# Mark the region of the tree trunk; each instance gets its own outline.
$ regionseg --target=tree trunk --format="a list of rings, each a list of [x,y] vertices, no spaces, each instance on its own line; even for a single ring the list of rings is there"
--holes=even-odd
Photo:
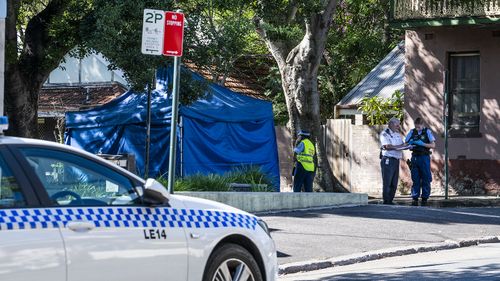
[[[5,112],[9,119],[9,129],[6,133],[9,135],[24,137],[39,138],[37,117],[38,109],[38,96],[42,84],[36,81],[24,79],[19,71],[14,70],[15,67],[9,66],[6,72],[5,91]]]
[[[7,7],[8,9],[6,21],[5,40],[6,45],[5,90],[5,112],[9,119],[9,129],[6,133],[14,136],[38,138],[38,96],[42,86],[52,70],[56,68],[66,53],[77,44],[79,23],[76,19],[71,25],[66,26],[64,40],[53,34],[51,23],[63,14],[71,1],[67,0],[50,1],[41,12],[35,15],[29,20],[22,38],[18,38],[20,34],[17,25],[18,14],[22,1],[9,0]],[[22,41],[22,48],[19,46]]]
[[[258,18],[254,18],[257,33],[264,39],[269,50],[277,62],[281,75],[283,89],[285,96],[289,119],[288,127],[291,131],[294,144],[297,137],[298,130],[303,129],[311,131],[316,148],[318,163],[315,180],[315,190],[320,191],[348,192],[334,177],[327,158],[324,141],[321,137],[320,106],[317,76],[325,46],[328,32],[331,26],[337,2],[336,0],[323,1],[324,5],[322,10],[311,14],[310,18],[305,22],[305,33],[303,39],[297,46],[287,53],[286,48],[287,43],[270,37],[267,33],[264,20]],[[294,11],[289,18],[290,22],[294,17]]]
[[[312,49],[307,47],[308,44],[301,44],[295,48],[297,49],[293,58],[289,55],[286,65],[282,72],[282,81],[290,120],[288,126],[292,133],[294,144],[297,137],[296,134],[299,130],[307,130],[311,132],[311,138],[316,145],[316,149],[318,164],[314,184],[315,191],[338,192],[348,192],[334,177],[327,158],[325,144],[321,132],[321,127],[319,105],[319,96],[317,80],[317,73],[313,69],[310,58],[322,54],[315,54]]]

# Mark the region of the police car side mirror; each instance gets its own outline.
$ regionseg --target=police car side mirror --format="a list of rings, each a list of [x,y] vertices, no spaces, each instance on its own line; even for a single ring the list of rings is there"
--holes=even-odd
[[[168,200],[169,194],[166,188],[160,183],[154,179],[150,178],[148,179],[147,179],[144,187],[143,202],[150,205],[164,205],[168,203]]]

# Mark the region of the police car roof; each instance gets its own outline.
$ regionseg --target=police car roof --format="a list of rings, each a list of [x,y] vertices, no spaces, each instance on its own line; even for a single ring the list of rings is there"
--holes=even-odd
[[[14,144],[18,144],[39,145],[57,147],[77,152],[81,152],[93,155],[85,151],[66,145],[50,141],[28,138],[17,137],[7,136],[0,136],[0,144],[7,144],[5,145]]]
[[[82,149],[76,148],[71,146],[58,143],[50,141],[36,139],[6,136],[1,135],[0,138],[0,145],[26,144],[27,145],[42,145],[40,146],[59,148],[73,152],[83,154],[89,157],[98,162],[106,162],[105,160],[97,156]],[[144,183],[144,180],[136,175],[124,169],[123,170],[125,171],[131,176]]]
[[[48,141],[35,139],[16,137],[8,136],[1,136],[0,139],[0,144],[37,144],[50,145],[54,144],[58,145],[60,144]]]

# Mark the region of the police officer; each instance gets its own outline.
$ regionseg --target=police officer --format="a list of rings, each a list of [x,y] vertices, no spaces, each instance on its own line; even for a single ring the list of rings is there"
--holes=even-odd
[[[418,206],[418,199],[421,195],[421,206],[426,206],[430,193],[431,188],[430,185],[432,178],[430,164],[430,159],[431,149],[435,148],[435,139],[430,129],[424,127],[422,118],[418,117],[414,122],[415,128],[409,131],[406,137],[406,142],[413,145],[411,163],[411,177],[413,182],[412,189],[412,206]]]
[[[295,165],[293,175],[294,176],[293,189],[294,192],[301,192],[302,186],[304,186],[304,192],[312,192],[313,181],[315,174],[315,146],[309,138],[311,134],[307,131],[301,130],[298,134],[297,144],[294,150]]]
[[[399,175],[399,163],[402,156],[402,150],[405,146],[400,134],[400,121],[396,118],[392,117],[388,123],[388,127],[380,133],[381,151],[381,163],[380,161],[382,175],[383,189],[383,203],[391,205],[394,204],[393,201],[397,188]]]

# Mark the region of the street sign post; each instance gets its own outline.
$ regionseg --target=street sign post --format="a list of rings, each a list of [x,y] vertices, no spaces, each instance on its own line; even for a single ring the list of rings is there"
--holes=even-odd
[[[164,32],[165,20],[165,12],[161,10],[145,9],[143,16],[143,21],[142,40],[141,51],[143,54],[156,55],[162,55],[163,53]]]
[[[144,54],[155,55],[174,56],[174,62],[172,101],[171,130],[170,135],[169,161],[168,178],[168,191],[173,194],[173,189],[175,178],[177,131],[178,102],[180,77],[180,60],[183,50],[184,15],[180,10],[175,12],[170,11],[164,12],[160,10],[144,9],[142,43],[141,52]],[[148,121],[146,148],[146,170],[145,175],[148,175],[149,161],[150,107],[151,87],[148,87]]]
[[[162,55],[163,51],[165,12],[161,10],[145,9],[143,13],[143,23],[142,36],[141,51],[143,54],[154,55]],[[152,83],[154,83],[155,73],[153,71],[153,81],[147,85],[147,106],[146,137],[144,177],[147,178],[149,175],[150,149],[151,114],[151,93]]]
[[[177,121],[180,74],[180,63],[182,54],[184,22],[184,16],[180,11],[174,12],[167,11],[165,14],[165,26],[164,30],[165,32],[163,52],[164,56],[174,56],[173,90],[172,91],[172,109],[171,122],[170,143],[169,158],[168,181],[168,189],[169,193],[173,194],[173,190],[175,178],[177,133],[176,131],[177,127]]]

